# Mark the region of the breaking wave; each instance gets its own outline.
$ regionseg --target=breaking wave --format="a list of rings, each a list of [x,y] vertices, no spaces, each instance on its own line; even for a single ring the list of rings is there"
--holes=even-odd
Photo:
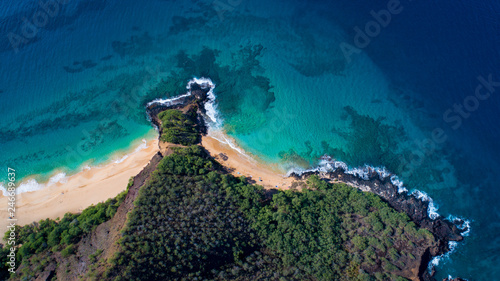
[[[423,201],[428,202],[428,210],[427,210],[429,218],[434,220],[441,216],[438,212],[438,207],[430,196],[425,192],[418,190],[412,190],[410,193],[406,187],[405,187],[403,182],[397,175],[393,174],[384,167],[374,167],[369,165],[365,165],[361,167],[350,167],[344,162],[336,160],[325,154],[320,160],[317,166],[311,169],[307,169],[293,168],[288,171],[287,176],[291,175],[293,173],[300,175],[309,172],[333,172],[340,168],[345,172],[343,173],[352,175],[364,180],[369,180],[371,175],[375,172],[378,176],[380,180],[385,180],[388,178],[393,185],[398,188],[398,193],[407,193]]]
[[[427,201],[429,203],[428,206],[428,214],[431,219],[436,219],[441,216],[440,215],[437,211],[438,209],[433,200],[428,194],[422,191],[418,190],[414,190],[411,194],[412,195],[419,199],[423,201]]]
[[[27,192],[31,192],[39,190],[53,186],[59,183],[67,183],[69,176],[64,172],[60,172],[49,178],[48,182],[42,183],[38,182],[35,178],[27,179],[18,184],[16,190],[16,195],[18,195]],[[110,162],[115,163],[120,163],[126,160],[129,156],[138,152],[144,149],[148,148],[146,139],[142,139],[142,143],[138,146],[131,152],[123,156],[118,159]],[[0,190],[4,196],[8,196],[8,193],[5,183],[0,183]],[[103,166],[101,165],[92,166],[86,165],[81,168],[81,171],[84,171]]]
[[[198,84],[202,89],[211,88],[207,94],[207,100],[204,104],[205,113],[208,118],[209,119],[205,118],[206,123],[207,122],[209,129],[220,129],[223,124],[222,119],[217,108],[216,97],[214,90],[216,86],[211,79],[207,78],[194,78],[188,82],[187,88],[191,93],[191,88],[193,84]]]
[[[433,258],[429,264],[428,267],[429,271],[430,270],[434,267],[438,266],[440,263],[448,259],[453,252],[455,252],[458,243],[454,241],[450,241],[448,245],[449,251],[444,254]]]
[[[291,175],[293,173],[300,175],[307,172],[333,172],[340,168],[347,174],[353,175],[364,180],[369,180],[375,171],[381,181],[388,178],[393,185],[398,188],[398,193],[406,193],[420,200],[428,202],[428,207],[427,211],[430,219],[434,220],[442,216],[437,212],[438,207],[427,193],[417,190],[408,191],[403,182],[397,175],[392,174],[384,167],[375,167],[367,165],[360,167],[351,168],[344,162],[338,161],[327,155],[324,155],[321,159],[317,166],[311,169],[301,169],[293,168],[288,171],[287,176]],[[461,234],[464,238],[469,235],[471,230],[470,221],[460,217],[450,215],[445,219],[456,225],[461,230]],[[428,266],[429,271],[444,261],[448,260],[450,257],[456,250],[458,243],[454,241],[450,241],[448,245],[449,251],[442,255],[433,258]]]
[[[223,129],[223,119],[218,110],[218,105],[216,101],[217,97],[214,91],[217,85],[209,78],[202,77],[200,78],[194,78],[188,81],[186,88],[188,93],[171,98],[163,99],[156,99],[148,103],[146,107],[156,104],[164,105],[169,107],[180,103],[183,98],[188,97],[192,95],[192,88],[195,84],[204,89],[210,88],[207,94],[207,99],[204,104],[205,113],[203,117],[208,129],[208,135],[221,143],[227,144],[230,148],[247,157],[249,157],[232,139],[226,135]]]
[[[125,155],[120,158],[112,162],[115,163],[121,163],[126,160],[129,156],[142,150],[148,148],[147,142],[146,139],[141,139],[142,143],[131,153]],[[89,166],[87,166],[83,168],[85,169]],[[90,169],[90,168],[91,167],[87,168]]]
[[[190,94],[192,84],[198,84],[202,89],[211,88],[207,94],[207,99],[204,105],[205,112],[205,116],[204,120],[207,125],[208,131],[208,135],[213,138],[222,143],[227,144],[230,148],[247,157],[249,157],[244,150],[239,147],[238,146],[235,141],[226,135],[223,129],[223,119],[218,109],[218,105],[216,101],[217,96],[216,96],[214,91],[216,86],[210,78],[194,78],[188,82],[187,88]]]
[[[471,221],[461,217],[450,215],[446,218],[446,219],[452,222],[456,225],[458,229],[462,230],[461,235],[464,237],[466,237],[470,235],[471,229]]]
[[[409,192],[404,183],[397,175],[393,174],[384,167],[377,167],[366,165],[359,167],[350,167],[344,162],[336,160],[326,154],[320,160],[316,167],[308,169],[303,169],[295,167],[289,169],[286,175],[289,176],[293,173],[300,175],[310,172],[322,173],[332,172],[338,169],[342,169],[344,173],[352,175],[364,180],[369,180],[375,171],[381,181],[388,179],[396,187],[399,193],[406,193],[422,201],[428,202],[428,215],[430,219],[434,220],[442,216],[438,212],[438,207],[427,193],[419,190],[413,190]],[[168,106],[175,105],[178,100],[191,95],[191,88],[193,84],[197,84],[202,88],[211,87],[207,95],[207,100],[204,105],[205,110],[205,114],[204,118],[208,128],[208,135],[223,143],[228,144],[231,148],[244,155],[248,156],[243,150],[236,145],[235,141],[227,137],[223,129],[223,121],[217,109],[216,97],[214,90],[216,85],[208,78],[194,78],[187,83],[188,92],[186,94],[168,99],[159,99],[148,103],[148,106],[154,103],[160,103]],[[433,258],[429,264],[429,270],[438,265],[443,261],[447,259],[456,249],[458,243],[454,241],[450,241],[448,246],[450,250],[444,254]],[[459,229],[463,230],[461,236],[468,236],[470,232],[470,221],[454,216],[449,215],[446,219],[457,225]]]
[[[336,160],[329,156],[325,154],[321,159],[317,167],[309,169],[291,168],[287,173],[287,177],[293,173],[300,175],[304,173],[311,172],[331,172],[335,171],[340,168],[347,174],[353,175],[361,179],[365,180],[369,180],[370,175],[376,172],[380,180],[384,180],[389,178],[391,182],[394,186],[398,187],[398,192],[401,193],[409,191],[404,187],[403,182],[395,175],[391,173],[384,167],[374,167],[369,165],[365,165],[361,167],[350,167],[344,162]]]
[[[191,92],[188,92],[188,93],[171,98],[167,99],[160,99],[162,98],[156,99],[148,103],[147,106],[149,106],[156,103],[161,104],[167,106],[171,106],[177,104],[179,100],[180,100],[185,97],[187,97],[191,95]]]
[[[43,189],[44,188],[52,186],[58,183],[63,183],[67,182],[68,177],[67,177],[66,173],[62,172],[58,173],[50,178],[47,183],[39,183],[34,179],[30,179],[26,180],[17,186],[16,191],[16,195],[27,192],[31,192]],[[3,184],[0,183],[0,189],[2,192],[4,197],[5,196],[9,196],[8,192],[6,188]]]

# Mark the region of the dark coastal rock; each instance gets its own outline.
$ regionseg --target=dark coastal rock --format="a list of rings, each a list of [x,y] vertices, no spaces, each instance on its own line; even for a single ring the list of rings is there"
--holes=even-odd
[[[435,270],[429,271],[427,268],[432,258],[444,254],[450,250],[448,245],[450,241],[460,241],[464,238],[459,234],[466,230],[457,228],[456,224],[460,225],[464,222],[459,220],[451,222],[441,217],[431,219],[428,212],[429,202],[416,197],[406,192],[399,192],[399,188],[391,182],[391,174],[383,178],[373,169],[368,169],[368,176],[362,177],[348,173],[342,168],[338,168],[330,172],[308,171],[300,174],[292,173],[288,176],[298,180],[305,180],[312,175],[317,175],[324,180],[331,183],[344,183],[365,192],[370,192],[379,196],[397,211],[406,213],[416,225],[429,231],[436,237],[437,241],[435,246],[425,249],[425,253],[421,258],[418,274],[420,280],[428,281],[436,280],[433,276]],[[148,116],[155,127],[160,128],[160,122],[157,117],[159,113],[168,109],[178,109],[183,110],[193,104],[198,104],[198,122],[202,130],[202,134],[206,133],[206,128],[203,116],[205,115],[204,107],[210,87],[193,83],[189,91],[190,95],[185,95],[173,98],[165,102],[151,102],[146,109]],[[276,190],[268,191],[269,201]],[[456,278],[452,281],[459,281],[464,279]],[[224,160],[224,156],[219,156]]]
[[[203,87],[195,83],[190,86],[189,95],[173,98],[168,102],[164,103],[158,102],[151,102],[146,108],[146,112],[148,117],[156,128],[159,128],[160,123],[157,117],[159,113],[168,109],[181,109],[185,107],[190,104],[194,104],[196,103],[200,105],[199,108],[201,113],[205,114],[203,104],[207,99],[207,95],[211,88],[209,87]],[[207,133],[204,125],[204,120],[200,114],[198,114],[198,122],[202,129],[202,133]]]
[[[293,173],[289,176],[299,180],[305,180],[312,175],[316,175],[328,182],[333,183],[344,183],[359,189],[359,190],[373,193],[379,196],[397,211],[406,213],[415,224],[420,227],[426,229],[435,235],[437,242],[436,246],[428,249],[422,258],[419,273],[421,280],[428,281],[435,280],[427,269],[429,263],[433,257],[441,255],[449,251],[449,241],[460,241],[464,238],[460,235],[465,229],[458,229],[454,223],[460,224],[464,222],[457,221],[453,223],[441,217],[434,219],[429,218],[428,210],[429,202],[418,198],[405,192],[399,193],[399,188],[391,183],[390,176],[381,179],[378,173],[374,170],[368,173],[368,180],[355,175],[349,174],[342,168],[338,168],[334,171],[325,173],[325,172],[310,171],[299,174]]]
[[[390,176],[381,180],[378,174],[374,171],[370,173],[367,180],[355,175],[345,173],[341,167],[334,171],[326,173],[316,172],[307,172],[300,175],[293,173],[289,176],[303,180],[312,175],[315,174],[329,182],[342,182],[357,188],[365,192],[370,192],[378,195],[384,199],[392,207],[398,211],[404,212],[419,226],[428,230],[437,236],[440,240],[449,241],[460,241],[464,238],[460,234],[463,230],[458,229],[455,224],[440,217],[434,220],[430,218],[428,212],[429,202],[418,198],[405,192],[399,193],[398,187],[391,183]]]
[[[78,73],[90,68],[92,68],[99,65],[91,60],[86,60],[81,62],[77,61],[73,62],[73,65],[71,66],[65,66],[63,67],[66,72],[71,73]]]
[[[113,56],[114,55],[107,55],[109,56],[105,56],[100,59],[102,61],[106,61],[110,60]]]

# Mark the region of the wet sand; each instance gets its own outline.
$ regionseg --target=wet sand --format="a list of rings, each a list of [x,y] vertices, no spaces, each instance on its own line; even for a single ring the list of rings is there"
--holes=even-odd
[[[25,225],[37,221],[48,218],[54,219],[61,218],[68,212],[77,213],[90,206],[114,197],[126,189],[129,179],[137,174],[148,164],[150,160],[159,150],[157,139],[147,142],[147,148],[132,152],[126,159],[119,163],[110,163],[103,166],[93,167],[68,177],[65,181],[53,184],[37,191],[20,193],[16,197],[16,217],[18,225]],[[7,230],[6,226],[10,223],[6,220],[9,216],[7,211],[8,197],[3,196],[0,192],[0,219],[0,229],[2,229],[2,233]]]
[[[129,179],[139,173],[159,150],[158,139],[147,142],[147,148],[132,153],[120,163],[115,162],[85,170],[69,177],[65,180],[35,191],[18,194],[16,198],[16,217],[18,225],[24,225],[47,218],[53,219],[62,218],[66,212],[77,213],[92,205],[114,197],[126,189]],[[228,168],[235,177],[246,176],[250,182],[269,188],[288,189],[294,180],[285,176],[285,171],[280,170],[278,166],[265,164],[254,156],[251,157],[238,151],[210,136],[203,136],[202,144],[220,163]],[[5,206],[0,209],[0,218],[6,218],[0,221],[0,229],[7,230],[6,226],[11,222],[6,221],[9,216],[7,210],[8,198],[0,194],[0,206]]]
[[[294,179],[285,177],[285,171],[278,168],[280,167],[265,164],[254,156],[251,157],[241,153],[231,147],[227,144],[223,143],[212,137],[208,136],[203,136],[202,141],[202,146],[210,152],[211,156],[216,158],[221,164],[231,169],[233,175],[239,177],[241,176],[250,177],[256,184],[261,185],[266,188],[273,188],[286,189],[290,187]],[[224,156],[220,156],[221,152]]]

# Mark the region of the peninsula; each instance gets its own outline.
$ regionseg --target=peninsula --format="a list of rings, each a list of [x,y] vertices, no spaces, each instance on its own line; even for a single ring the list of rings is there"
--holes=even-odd
[[[19,227],[18,259],[22,261],[15,274],[3,277],[13,280],[161,280],[427,280],[434,280],[427,268],[431,259],[449,251],[449,242],[463,240],[458,224],[439,218],[429,218],[428,202],[400,190],[391,180],[391,175],[382,175],[374,170],[362,176],[350,173],[344,166],[285,176],[275,167],[270,167],[235,150],[228,144],[221,143],[209,134],[213,113],[210,83],[194,80],[188,86],[188,94],[170,99],[151,102],[147,107],[148,116],[159,132],[158,147],[148,164],[131,180],[123,192],[105,202],[90,206],[79,213],[69,213],[58,219],[46,219]],[[325,157],[324,161],[334,164],[333,160]]]

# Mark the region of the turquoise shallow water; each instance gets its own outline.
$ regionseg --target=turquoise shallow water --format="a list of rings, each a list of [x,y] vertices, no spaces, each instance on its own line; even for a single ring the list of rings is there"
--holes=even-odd
[[[184,93],[187,81],[193,77],[209,77],[217,84],[216,93],[225,130],[245,149],[270,162],[281,164],[286,169],[316,166],[319,157],[326,153],[354,167],[365,164],[385,167],[401,177],[408,189],[421,189],[433,197],[442,216],[457,215],[473,220],[471,234],[450,257],[440,261],[438,277],[450,275],[477,280],[493,280],[500,272],[498,221],[500,214],[494,171],[498,170],[500,153],[498,149],[499,125],[497,119],[500,100],[495,92],[455,129],[441,115],[473,93],[478,83],[477,77],[493,75],[494,81],[500,65],[497,2],[479,3],[471,1],[401,2],[403,9],[367,46],[347,61],[339,46],[342,42],[353,44],[355,26],[363,26],[373,19],[370,10],[378,11],[388,5],[383,1],[363,1],[354,3],[339,1],[127,1],[68,1],[36,31],[36,35],[17,45],[12,43],[12,34],[23,36],[24,18],[33,21],[33,15],[43,9],[33,1],[8,1],[0,2],[0,98],[0,165],[16,167],[19,180],[34,174],[39,182],[45,181],[56,171],[77,172],[86,164],[97,164],[112,160],[115,151],[133,147],[152,132],[143,107],[150,100]],[[434,128],[442,128],[448,140],[432,149],[421,148],[421,143],[432,135]],[[0,173],[0,181],[5,181],[6,175]]]

